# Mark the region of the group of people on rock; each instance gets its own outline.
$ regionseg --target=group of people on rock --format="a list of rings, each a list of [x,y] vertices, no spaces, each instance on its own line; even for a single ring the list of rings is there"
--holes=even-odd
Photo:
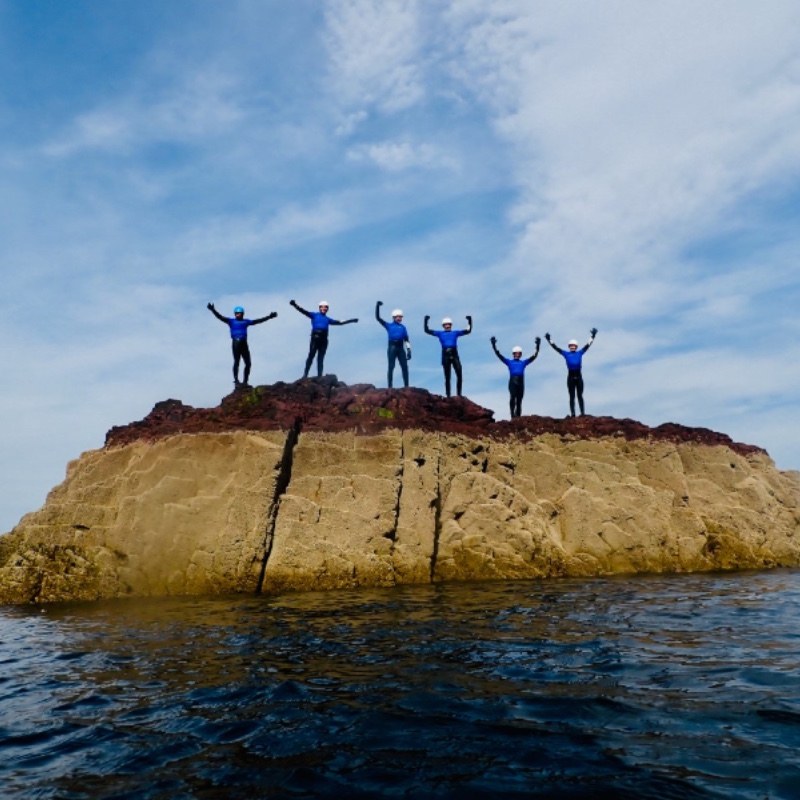
[[[232,318],[221,315],[210,301],[206,307],[222,322],[229,326],[232,343],[234,383],[236,387],[248,387],[252,362],[247,339],[248,327],[276,318],[277,311],[256,319],[244,318],[244,310],[240,305],[234,308]],[[388,363],[387,376],[388,387],[392,389],[395,367],[399,363],[404,387],[409,387],[408,362],[411,358],[411,344],[402,309],[395,308],[391,313],[391,322],[380,317],[383,302],[378,300],[375,307],[375,319],[386,331],[388,337],[387,354]],[[441,362],[444,374],[446,396],[450,398],[452,373],[456,375],[456,395],[462,396],[463,373],[458,351],[458,338],[472,333],[472,316],[466,315],[467,328],[454,331],[452,318],[444,317],[440,331],[429,328],[430,314],[424,317],[424,332],[439,339],[441,347]],[[317,377],[323,376],[324,360],[327,351],[329,327],[358,323],[358,317],[340,321],[327,316],[330,307],[327,301],[320,301],[317,311],[308,311],[291,299],[289,305],[311,320],[311,335],[309,349],[302,378],[307,378],[316,357]],[[583,394],[582,358],[595,339],[597,328],[591,328],[589,340],[581,348],[576,340],[569,340],[566,351],[552,341],[549,333],[545,333],[545,338],[552,348],[565,359],[568,372],[567,384],[571,417],[576,415],[576,398],[581,416],[585,414]],[[519,346],[513,347],[511,359],[503,356],[497,347],[497,339],[493,336],[489,339],[496,357],[505,364],[509,372],[509,402],[511,418],[520,417],[524,391],[524,371],[539,355],[541,340],[537,335],[535,341],[535,350],[529,358],[522,359],[523,349]],[[239,380],[240,366],[244,363],[243,380]]]

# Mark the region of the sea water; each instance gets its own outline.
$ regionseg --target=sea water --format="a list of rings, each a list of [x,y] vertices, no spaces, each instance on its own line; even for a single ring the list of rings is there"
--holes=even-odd
[[[800,571],[459,584],[259,597],[246,596],[125,601],[0,609],[0,796],[7,798],[306,798],[361,797],[480,798],[799,798],[800,790]]]

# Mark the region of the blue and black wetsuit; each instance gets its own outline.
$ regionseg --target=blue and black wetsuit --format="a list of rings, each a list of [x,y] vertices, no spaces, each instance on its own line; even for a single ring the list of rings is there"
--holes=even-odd
[[[560,349],[546,334],[547,341],[553,349],[564,357],[568,370],[567,386],[569,395],[570,415],[575,417],[575,399],[577,395],[581,416],[585,414],[583,395],[584,384],[582,376],[582,358],[593,342],[596,334],[593,329],[591,337],[583,347],[574,351]]]
[[[309,318],[312,326],[309,351],[305,365],[303,377],[307,378],[315,355],[317,359],[317,376],[321,377],[323,373],[325,356],[328,344],[328,330],[331,325],[343,325],[358,322],[358,318],[340,321],[329,318],[326,313],[319,311],[308,311],[299,306],[295,301],[291,299],[290,303],[295,309]]]
[[[428,325],[430,317],[426,316],[424,320],[424,330],[426,334],[435,336],[439,339],[442,349],[442,364],[444,373],[446,396],[451,397],[451,370],[455,371],[457,383],[456,387],[457,395],[462,396],[462,368],[457,347],[457,341],[459,337],[470,334],[472,330],[472,320],[471,316],[466,317],[469,327],[462,330],[431,330]]]
[[[387,380],[389,389],[393,387],[393,374],[395,363],[399,362],[405,387],[409,386],[408,356],[410,356],[410,345],[408,333],[405,325],[395,321],[387,322],[381,318],[379,309],[382,304],[379,300],[375,308],[375,319],[387,330],[388,340],[387,351],[388,365]]]
[[[215,308],[212,302],[206,306],[219,320],[227,324],[230,330],[233,359],[233,375],[235,385],[240,385],[239,376],[240,361],[244,362],[243,384],[247,387],[251,368],[251,358],[247,338],[247,331],[250,326],[262,323],[276,317],[278,313],[274,312],[266,316],[254,320],[243,318],[229,318],[221,315]]]
[[[491,340],[492,347],[496,356],[506,365],[509,371],[509,381],[508,386],[510,398],[510,415],[512,419],[521,416],[521,406],[525,388],[524,381],[524,374],[526,367],[536,359],[539,353],[540,341],[537,336],[535,353],[528,359],[509,359],[505,357],[498,351],[495,341]]]

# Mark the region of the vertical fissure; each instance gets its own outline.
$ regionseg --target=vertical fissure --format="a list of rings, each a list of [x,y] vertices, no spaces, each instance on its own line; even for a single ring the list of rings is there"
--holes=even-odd
[[[436,497],[434,503],[435,514],[434,519],[433,546],[432,550],[430,568],[430,582],[434,582],[438,555],[441,525],[442,503],[441,471],[442,465],[442,456],[440,451],[437,457],[436,480]]]
[[[256,588],[256,594],[261,593],[268,563],[272,550],[279,509],[282,497],[285,493],[291,480],[293,464],[293,454],[298,441],[301,428],[301,420],[298,416],[286,437],[280,463],[280,469],[276,481],[265,532],[264,553],[259,577]]]
[[[400,465],[398,477],[398,487],[396,495],[396,500],[394,512],[394,524],[392,529],[384,535],[391,540],[390,555],[393,555],[395,546],[397,540],[403,489],[405,462],[405,437],[403,432],[400,433]]]

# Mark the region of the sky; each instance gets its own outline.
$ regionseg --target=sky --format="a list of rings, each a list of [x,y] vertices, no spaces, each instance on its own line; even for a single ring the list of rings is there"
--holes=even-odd
[[[422,317],[474,319],[473,335],[459,340],[466,396],[508,418],[507,370],[491,353],[490,335],[506,356],[517,343],[530,355],[536,335],[585,342],[593,326],[600,330],[583,363],[587,413],[710,428],[766,449],[781,469],[800,469],[800,317],[800,5],[793,0],[672,0],[662,3],[619,0],[153,0],[0,0],[0,374],[4,383],[0,405],[0,532],[9,530],[63,480],[68,462],[102,445],[108,428],[140,419],[158,402],[171,397],[197,407],[215,406],[232,388],[229,332],[205,308],[210,300],[227,316],[240,303],[250,318],[277,311],[278,318],[250,330],[254,384],[297,380],[307,352],[309,324],[288,302],[312,309],[324,298],[334,319],[359,318],[359,324],[332,329],[325,369],[346,383],[386,384],[386,334],[373,319],[376,299],[404,310],[413,348],[411,385],[443,393],[438,340],[423,334]],[[562,417],[568,412],[565,362],[545,344],[527,372],[523,413]]]

